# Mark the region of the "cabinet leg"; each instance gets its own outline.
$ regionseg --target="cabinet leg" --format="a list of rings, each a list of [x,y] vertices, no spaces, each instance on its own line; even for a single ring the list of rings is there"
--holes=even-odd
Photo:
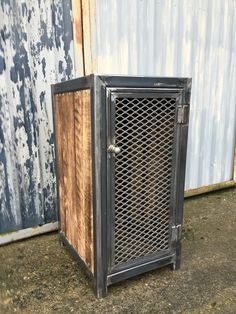
[[[96,293],[95,291],[96,296],[98,299],[103,298],[107,296],[107,287],[103,289],[96,289]]]
[[[107,286],[104,282],[102,285],[99,285],[99,283],[96,283],[94,288],[94,292],[97,298],[103,298],[107,296]]]
[[[58,237],[59,244],[62,248],[63,246],[64,248],[65,244],[62,238],[62,236],[59,232]]]
[[[173,271],[174,270],[179,270],[181,266],[181,243],[180,240],[177,244],[176,249],[176,255],[174,263],[171,266]]]

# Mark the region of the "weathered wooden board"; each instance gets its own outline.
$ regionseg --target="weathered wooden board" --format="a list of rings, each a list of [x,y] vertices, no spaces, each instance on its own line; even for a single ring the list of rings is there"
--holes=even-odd
[[[56,114],[56,127],[57,159],[58,170],[60,209],[60,216],[61,230],[65,235],[68,240],[92,272],[94,271],[93,225],[92,187],[92,168],[91,145],[91,121],[90,98],[90,90],[83,90],[72,93],[57,94],[55,100],[56,106],[55,110]]]
[[[75,139],[76,173],[76,203],[78,208],[77,215],[77,229],[79,233],[79,240],[77,246],[79,254],[89,267],[92,272],[94,268],[93,235],[93,217],[92,194],[92,167],[91,144],[91,121],[90,98],[90,90],[83,90],[75,93]]]
[[[61,229],[69,239],[71,243],[74,239],[73,231],[73,227],[68,221],[76,208],[75,199],[75,165],[74,120],[74,93],[66,93],[62,94],[56,95],[56,133],[57,155],[57,163],[59,182],[60,213],[60,217]]]
[[[63,172],[62,161],[63,163],[62,154],[62,126],[63,118],[62,120],[63,114],[62,100],[62,96],[63,95],[59,94],[55,96],[54,110],[55,114],[55,123],[56,139],[57,159],[57,173],[58,177],[59,195],[61,206],[63,206],[64,194],[64,189],[62,188],[63,184]],[[66,219],[65,215],[65,211],[64,210],[60,212],[60,228],[65,234],[65,219]]]

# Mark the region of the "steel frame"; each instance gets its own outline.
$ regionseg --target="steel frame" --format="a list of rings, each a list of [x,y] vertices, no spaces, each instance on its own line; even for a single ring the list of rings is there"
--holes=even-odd
[[[54,94],[71,92],[90,88],[92,143],[93,198],[94,224],[94,266],[95,264],[94,274],[92,274],[73,247],[71,246],[62,232],[59,233],[60,241],[68,247],[72,254],[86,271],[93,283],[95,293],[98,298],[106,296],[108,286],[114,283],[165,265],[171,264],[173,269],[180,268],[181,250],[180,232],[176,233],[170,233],[171,241],[171,247],[170,251],[163,254],[154,254],[140,258],[134,262],[125,263],[122,267],[116,268],[112,267],[113,242],[112,239],[112,226],[114,223],[114,163],[107,152],[107,147],[112,143],[112,134],[115,128],[114,121],[114,108],[112,111],[112,103],[114,98],[117,94],[138,93],[158,95],[168,94],[175,95],[177,102],[176,108],[190,105],[191,78],[152,77],[108,76],[91,74],[91,75],[56,84],[52,86],[52,98],[54,101]],[[183,213],[184,185],[188,127],[188,121],[185,123],[176,123],[175,130],[175,137],[173,151],[173,161],[171,191],[171,204],[170,204],[172,215],[171,227],[175,229],[177,225],[181,232]],[[55,124],[57,123],[54,116],[54,131],[55,137]],[[57,190],[58,196],[57,201],[59,207],[59,191]],[[58,177],[58,167],[57,169],[57,179]]]

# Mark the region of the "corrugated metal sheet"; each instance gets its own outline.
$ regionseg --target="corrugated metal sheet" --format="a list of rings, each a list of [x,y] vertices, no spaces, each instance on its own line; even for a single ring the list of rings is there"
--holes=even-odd
[[[0,7],[0,135],[0,233],[44,224],[57,220],[57,212],[55,201],[54,141],[52,130],[52,117],[50,84],[71,78],[73,74],[73,51],[70,1],[50,0],[34,0],[28,1],[2,0]]]
[[[83,67],[79,65],[80,60],[84,61],[85,72],[92,71],[103,73],[166,76],[193,76],[192,103],[190,122],[186,190],[233,179],[233,149],[235,141],[236,93],[236,2],[232,0],[177,0],[94,0],[74,2],[82,5],[84,32],[75,32],[77,46],[73,47],[70,1],[54,0],[34,0],[28,1],[2,0],[0,6],[0,200],[0,233],[26,228],[52,222],[58,219],[55,199],[54,138],[53,140],[50,84],[72,78],[74,74],[74,49],[81,56],[76,58],[76,73],[81,75]],[[81,20],[77,17],[75,27],[80,27]],[[82,43],[85,47],[82,55]]]
[[[144,0],[95,0],[95,15],[90,14],[91,26],[91,41],[93,65],[91,70],[99,73],[164,76],[181,76],[193,78],[187,165],[186,190],[233,179],[233,153],[235,141],[236,101],[236,1],[232,0]],[[90,0],[90,7],[93,7],[94,0]]]

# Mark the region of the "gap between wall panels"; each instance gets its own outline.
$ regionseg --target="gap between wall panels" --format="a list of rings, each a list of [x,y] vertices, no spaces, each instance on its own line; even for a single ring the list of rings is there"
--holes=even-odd
[[[75,55],[76,57],[77,54],[78,58],[75,57],[75,69],[76,76],[82,76],[88,75],[95,72],[95,63],[93,59],[92,50],[92,34],[96,35],[95,34],[95,4],[94,0],[72,0],[72,7],[73,25],[74,45]]]

